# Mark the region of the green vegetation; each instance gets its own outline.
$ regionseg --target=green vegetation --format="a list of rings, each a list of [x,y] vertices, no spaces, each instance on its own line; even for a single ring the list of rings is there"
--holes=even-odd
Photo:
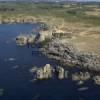
[[[86,14],[87,11],[89,11],[93,13],[94,13],[96,9],[99,9],[100,11],[100,5],[98,4],[91,4],[93,3],[89,4],[49,4],[45,3],[47,4],[39,3],[36,4],[28,2],[21,3],[23,2],[15,2],[17,3],[12,2],[8,3],[10,2],[4,2],[0,3],[0,17],[1,19],[12,18],[10,17],[17,18],[19,16],[25,17],[26,16],[33,16],[37,18],[47,16],[47,17],[62,18],[67,22],[79,22],[83,23],[82,22],[86,24],[96,25],[100,25],[100,15],[97,16],[91,15]]]

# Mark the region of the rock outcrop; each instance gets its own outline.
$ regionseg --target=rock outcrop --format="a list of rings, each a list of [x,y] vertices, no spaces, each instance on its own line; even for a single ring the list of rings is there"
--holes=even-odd
[[[63,67],[58,66],[55,70],[56,76],[57,74],[58,79],[64,79],[65,78],[64,69]]]
[[[4,93],[4,89],[0,89],[0,96],[3,96]]]
[[[46,31],[40,31],[38,35],[39,36],[38,41],[40,43],[48,39],[52,39],[52,31],[48,30]]]
[[[17,45],[18,45],[22,46],[27,44],[27,39],[28,37],[24,35],[20,35],[16,37],[16,41]]]
[[[54,78],[55,77],[61,80],[62,79],[66,78],[64,71],[64,68],[59,66],[58,66],[55,68],[53,68],[50,64],[46,64],[45,66],[40,68],[36,68],[36,67],[31,69],[31,72],[35,74],[36,75],[34,75],[36,80],[40,80]]]
[[[16,37],[16,41],[17,45],[24,46],[24,45],[31,44],[35,43],[36,37],[36,35],[34,34],[27,35],[23,34],[25,35],[20,35]]]
[[[100,76],[96,75],[98,76],[94,76],[93,78],[94,82],[96,85],[100,85]]]
[[[89,78],[91,77],[89,72],[83,72],[85,73],[81,72],[80,73],[76,73],[72,75],[72,80],[77,81],[83,81],[91,79]]]
[[[48,56],[48,57],[56,60],[60,62],[61,64],[69,66],[75,66],[81,68],[87,69],[95,71],[100,71],[100,57],[97,55],[90,53],[82,53],[77,50],[76,47],[69,43],[63,43],[58,39],[52,39],[54,40],[50,40],[52,41],[48,43],[40,50],[42,51],[44,55]]]
[[[37,34],[30,34],[28,35],[22,34],[16,37],[16,43],[21,46],[29,44],[41,43],[47,40],[50,40],[52,37],[52,31],[48,31],[50,30],[46,31],[41,31]]]

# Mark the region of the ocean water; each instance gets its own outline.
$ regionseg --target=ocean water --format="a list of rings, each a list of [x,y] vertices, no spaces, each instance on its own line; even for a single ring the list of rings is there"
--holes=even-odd
[[[33,66],[37,66],[39,67],[43,66],[48,63],[54,66],[58,65],[59,64],[55,61],[49,59],[39,53],[40,52],[34,53],[32,56],[32,51],[38,47],[30,48],[26,47],[28,46],[22,47],[17,46],[14,40],[17,35],[19,35],[20,32],[29,34],[34,29],[37,35],[39,26],[38,24],[4,24],[0,25],[0,26],[0,89],[4,89],[4,93],[1,97],[0,95],[0,100],[100,100],[100,87],[93,84],[93,82],[89,81],[84,84],[85,85],[80,86],[76,85],[76,82],[75,82],[70,79],[61,80],[53,79],[42,81],[34,82],[32,81],[33,77],[33,76],[29,71]],[[80,89],[82,87],[88,87],[88,89],[83,91],[78,91],[79,87]]]

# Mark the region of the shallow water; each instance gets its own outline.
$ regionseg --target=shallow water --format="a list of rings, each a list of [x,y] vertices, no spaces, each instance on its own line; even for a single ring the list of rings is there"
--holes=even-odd
[[[37,48],[36,47],[34,48],[22,47],[18,47],[15,42],[14,39],[20,32],[27,32],[27,34],[33,30],[34,30],[38,29],[39,25],[35,24],[4,24],[0,25],[0,88],[3,88],[4,90],[4,95],[0,97],[0,100],[100,100],[100,87],[95,86],[91,81],[87,82],[83,85],[86,87],[89,87],[89,89],[80,92],[78,89],[84,86],[78,86],[77,87],[76,82],[71,81],[71,79],[61,80],[53,79],[45,81],[39,82],[32,82],[33,77],[31,73],[30,74],[29,69],[31,69],[33,65],[40,67],[43,66],[48,63],[54,66],[58,65],[56,64],[58,63],[45,57],[40,55],[39,52],[35,53],[32,56],[32,51]]]

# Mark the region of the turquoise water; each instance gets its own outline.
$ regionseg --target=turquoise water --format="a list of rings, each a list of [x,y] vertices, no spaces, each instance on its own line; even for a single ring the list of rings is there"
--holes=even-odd
[[[38,52],[32,55],[32,51],[38,47],[30,48],[26,47],[28,46],[22,47],[18,47],[15,42],[14,39],[20,32],[29,34],[32,30],[36,30],[38,32],[39,25],[37,24],[3,24],[1,25],[0,26],[0,88],[3,88],[4,90],[4,95],[0,97],[0,100],[100,100],[100,87],[95,86],[91,81],[87,82],[83,85],[86,86],[90,87],[89,88],[88,90],[79,92],[78,89],[82,86],[77,86],[75,81],[74,83],[71,79],[61,80],[54,79],[38,82],[32,82],[33,76],[29,71],[32,67],[34,65],[39,67],[43,66],[48,63],[54,66],[58,65],[57,62],[56,62],[45,57]]]

